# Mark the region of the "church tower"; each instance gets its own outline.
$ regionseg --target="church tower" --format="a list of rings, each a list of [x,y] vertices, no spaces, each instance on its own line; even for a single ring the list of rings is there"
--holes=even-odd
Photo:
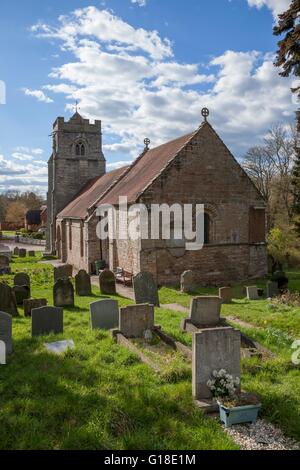
[[[47,205],[48,209],[47,244],[47,252],[55,253],[56,248],[55,244],[56,238],[56,216],[72,199],[89,180],[95,177],[105,174],[106,170],[106,162],[102,150],[102,144],[101,121],[97,120],[93,123],[86,119],[82,118],[80,114],[76,111],[72,118],[66,123],[63,117],[58,117],[53,126],[53,151],[48,163],[48,184]]]

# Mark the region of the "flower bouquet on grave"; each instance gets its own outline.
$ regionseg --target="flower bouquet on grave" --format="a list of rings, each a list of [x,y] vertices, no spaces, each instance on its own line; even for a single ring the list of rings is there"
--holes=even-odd
[[[207,385],[211,391],[212,395],[216,399],[219,406],[220,416],[220,420],[227,428],[234,424],[249,423],[247,422],[255,423],[257,419],[258,413],[261,407],[261,404],[256,396],[239,392],[240,384],[240,378],[235,378],[222,368],[221,370],[213,372],[212,377],[207,383]]]

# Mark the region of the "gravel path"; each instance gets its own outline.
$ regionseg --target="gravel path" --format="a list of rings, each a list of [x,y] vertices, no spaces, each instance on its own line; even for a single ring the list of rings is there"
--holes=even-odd
[[[243,450],[300,450],[300,443],[283,435],[282,431],[271,424],[262,419],[259,419],[256,424],[235,425],[230,428],[225,428],[226,432],[240,445]]]

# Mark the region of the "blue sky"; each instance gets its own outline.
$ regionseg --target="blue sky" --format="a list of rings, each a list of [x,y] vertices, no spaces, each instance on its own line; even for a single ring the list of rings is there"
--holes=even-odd
[[[104,151],[110,170],[136,157],[146,136],[155,145],[195,129],[201,122],[201,107],[210,107],[210,120],[237,157],[241,157],[248,147],[259,143],[272,123],[292,121],[294,108],[289,88],[293,80],[280,78],[272,63],[277,40],[272,35],[272,27],[277,13],[289,5],[289,0],[137,0],[107,0],[103,1],[69,0],[2,0],[0,10],[0,80],[6,84],[6,104],[0,104],[0,191],[11,189],[47,191],[47,162],[51,150],[50,127],[57,116],[71,117],[75,100],[79,101],[81,114],[92,119],[103,119]]]

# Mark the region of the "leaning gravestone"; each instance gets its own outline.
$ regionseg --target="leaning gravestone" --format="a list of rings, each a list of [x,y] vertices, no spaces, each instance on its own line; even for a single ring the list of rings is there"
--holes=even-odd
[[[68,279],[58,279],[54,285],[53,290],[53,302],[56,307],[61,307],[74,306],[74,288],[72,282]]]
[[[23,301],[30,298],[30,289],[27,285],[21,286],[16,285],[18,286],[13,286],[13,290],[15,297],[17,305],[22,305],[23,307]]]
[[[258,288],[255,286],[247,286],[246,289],[247,295],[247,299],[250,300],[257,300],[259,299]]]
[[[139,304],[137,305],[131,305],[126,307],[120,308],[119,321],[119,329],[122,334],[126,337],[131,338],[140,338],[144,337],[144,333],[148,330],[152,330],[154,327],[154,306],[149,304]]]
[[[75,290],[77,295],[82,296],[87,296],[91,295],[92,291],[91,288],[91,279],[89,274],[84,270],[81,270],[76,274],[75,279]]]
[[[71,277],[72,277],[73,269],[72,265],[65,264],[60,266],[54,267],[54,282],[55,282],[60,279],[65,279]]]
[[[15,247],[13,253],[15,256],[19,256],[19,247]]]
[[[43,298],[39,299],[26,299],[23,301],[24,311],[24,316],[27,317],[31,317],[32,310],[35,309],[46,306],[47,304],[47,300]]]
[[[20,248],[19,251],[19,257],[23,258],[26,257],[27,252],[26,249],[22,248]]]
[[[14,285],[17,286],[22,286],[26,285],[26,286],[30,287],[30,278],[28,274],[21,272],[22,273],[17,273],[14,278]]]
[[[8,313],[12,315],[13,316],[18,316],[18,311],[15,297],[11,287],[9,286],[5,283],[1,282],[0,285],[0,310]]]
[[[101,293],[105,295],[115,295],[116,293],[116,281],[114,273],[112,271],[105,269],[100,273],[99,278],[99,285]]]
[[[4,275],[11,274],[11,269],[9,265],[10,264],[10,260],[8,256],[0,254],[0,274]]]
[[[143,304],[148,303],[155,306],[159,307],[159,299],[157,286],[153,276],[150,272],[141,272],[135,276],[134,276],[133,280],[133,284],[135,300],[137,304]]]
[[[10,354],[12,351],[12,316],[7,313],[0,311],[0,341],[3,341],[5,344],[6,354]]]
[[[107,330],[110,329],[117,328],[119,323],[119,312],[118,303],[116,300],[108,299],[104,299],[90,304],[90,311],[91,329],[103,329]]]
[[[271,298],[275,297],[279,295],[279,292],[278,283],[274,281],[268,281],[266,286],[267,294],[267,298]]]
[[[192,375],[193,395],[196,400],[203,400],[212,398],[211,391],[207,385],[208,380],[210,380],[214,371],[218,371],[224,369],[235,378],[240,378],[240,362],[241,332],[230,327],[220,327],[222,328],[205,329],[195,333],[193,337],[192,368]]]
[[[214,296],[200,296],[192,299],[191,301],[189,318],[182,322],[188,322],[195,326],[199,328],[206,326],[211,326],[209,327],[217,326],[220,322],[220,314],[222,301],[220,297]]]
[[[185,271],[181,274],[180,284],[181,282],[181,292],[186,293],[192,292],[195,290],[194,275],[193,271],[189,270]]]
[[[219,296],[222,300],[222,304],[228,304],[232,302],[232,289],[229,287],[223,287],[219,289]]]
[[[53,333],[58,334],[63,333],[63,308],[51,307],[47,306],[38,308],[32,310],[32,336],[44,335]]]

